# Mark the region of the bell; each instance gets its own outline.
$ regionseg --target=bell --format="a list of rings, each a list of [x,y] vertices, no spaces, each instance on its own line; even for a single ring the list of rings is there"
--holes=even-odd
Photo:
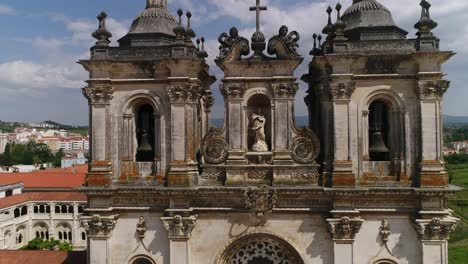
[[[149,134],[145,132],[143,132],[143,134],[141,136],[141,145],[137,148],[138,152],[152,152],[153,149],[152,148],[149,142]]]
[[[389,153],[390,151],[386,145],[383,138],[382,132],[378,131],[376,131],[372,133],[370,140],[370,145],[369,149],[370,153]]]

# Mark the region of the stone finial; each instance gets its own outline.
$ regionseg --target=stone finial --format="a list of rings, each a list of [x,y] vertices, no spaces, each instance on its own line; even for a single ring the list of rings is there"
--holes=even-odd
[[[341,18],[341,13],[342,5],[339,3],[338,2],[335,8],[337,12],[337,20],[335,24],[334,23],[334,28],[336,32],[336,36],[335,40],[346,40],[346,38],[344,36],[344,31],[346,27],[346,25],[342,19]]]
[[[276,206],[277,196],[277,190],[265,185],[264,185],[259,187],[250,187],[244,191],[244,199],[245,207],[250,210],[256,215],[261,217],[266,215],[272,212],[274,207]]]
[[[173,30],[175,34],[177,39],[180,40],[185,40],[186,33],[186,29],[183,27],[182,22],[183,11],[182,9],[178,9],[177,13],[179,17],[178,25]]]
[[[190,39],[194,38],[196,35],[194,31],[191,27],[191,22],[192,14],[189,10],[187,13],[186,11],[187,22],[186,33],[186,37],[187,41],[190,41]]]
[[[354,240],[355,236],[359,231],[364,221],[360,218],[350,218],[345,216],[338,219],[327,219],[329,232],[334,240]]]
[[[169,239],[174,240],[186,240],[190,239],[192,230],[194,229],[196,223],[197,217],[196,215],[192,215],[187,217],[184,217],[180,215],[174,215],[176,216],[165,217],[161,217],[161,220],[166,230],[167,230]]]
[[[197,39],[196,44],[197,42],[198,56],[200,58],[207,58],[209,56],[207,52],[205,50],[205,43],[206,39],[203,37],[200,38],[202,39]],[[201,47],[200,45],[201,42]]]
[[[322,52],[321,45],[322,36],[315,33],[313,35],[313,48],[310,52],[309,54],[313,56],[321,55]]]
[[[422,8],[420,20],[414,26],[418,31],[417,35],[420,37],[429,37],[433,36],[432,30],[438,26],[438,25],[435,21],[431,19],[430,14],[430,10],[429,12],[431,5],[427,0],[422,0],[420,4],[421,8]]]
[[[89,236],[97,236],[106,237],[110,236],[117,223],[119,215],[103,216],[97,214],[92,216],[84,216],[80,217],[80,221],[81,225],[86,231]]]
[[[167,0],[146,0],[147,4],[146,8],[148,9],[149,8],[153,8],[166,7],[167,5]]]
[[[137,226],[136,230],[140,239],[144,239],[145,235],[147,228],[146,230],[146,225],[145,218],[142,216],[140,216],[139,221],[137,224]]]
[[[331,6],[328,6],[327,10],[326,11],[328,15],[328,21],[327,25],[323,28],[322,32],[323,34],[327,34],[329,36],[326,38],[331,38],[334,32],[334,27],[332,23],[331,14],[333,10]]]
[[[108,47],[111,41],[109,40],[112,36],[112,34],[107,30],[106,25],[106,21],[107,15],[105,12],[101,12],[98,16],[97,18],[99,21],[99,26],[97,30],[92,34],[93,38],[97,39],[98,40],[95,45],[95,46],[104,47]]]

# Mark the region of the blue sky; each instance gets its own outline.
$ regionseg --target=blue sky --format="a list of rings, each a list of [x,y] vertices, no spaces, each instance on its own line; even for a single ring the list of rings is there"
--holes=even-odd
[[[0,31],[2,38],[0,45],[0,120],[15,121],[34,121],[53,120],[70,124],[87,124],[87,102],[81,94],[81,89],[88,74],[75,62],[89,57],[89,47],[93,45],[91,34],[97,27],[96,15],[102,10],[106,11],[110,16],[108,24],[114,36],[111,40],[114,46],[117,39],[126,33],[134,17],[145,5],[145,0],[1,0],[0,5]],[[467,68],[468,64],[468,0],[432,0],[432,16],[440,25],[435,31],[441,39],[442,49],[449,49],[458,53],[444,68],[448,79],[452,81],[452,87],[446,95],[444,113],[454,115],[468,115],[468,91],[463,85],[468,82]],[[209,62],[212,72],[220,79],[222,74],[212,61],[217,54],[217,36],[234,25],[239,27],[241,34],[249,38],[254,30],[254,15],[248,11],[248,7],[254,4],[256,0],[168,0],[170,8],[173,13],[180,7],[186,10],[191,10],[194,15],[194,27],[198,35],[207,37],[207,48],[210,55]],[[300,52],[305,57],[305,61],[296,72],[298,77],[305,73],[307,64],[311,59],[308,53],[312,46],[311,37],[313,33],[320,32],[326,21],[325,9],[328,4],[335,5],[337,1],[325,0],[263,0],[261,4],[269,5],[269,10],[263,13],[262,27],[268,38],[275,33],[283,23],[302,34]],[[379,0],[391,10],[395,21],[400,26],[411,33],[407,36],[412,38],[415,32],[413,26],[419,18],[420,13],[419,0]],[[302,90],[298,93],[296,110],[298,115],[306,115],[303,99],[306,86],[300,81]],[[216,96],[215,117],[223,117],[223,103],[216,84],[212,88]],[[351,0],[340,1],[347,8],[350,4]]]

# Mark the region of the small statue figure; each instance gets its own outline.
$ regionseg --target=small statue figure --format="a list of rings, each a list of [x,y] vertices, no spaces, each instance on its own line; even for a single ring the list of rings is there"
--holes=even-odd
[[[253,131],[255,138],[255,142],[252,147],[252,151],[257,152],[267,152],[268,150],[268,146],[266,142],[265,132],[264,131],[266,123],[266,119],[263,115],[252,113],[251,120],[251,125],[250,130]]]
[[[293,31],[288,34],[289,30],[287,26],[283,25],[280,29],[279,31],[279,35],[278,35],[285,43],[291,51],[295,54],[297,54],[297,48],[299,47],[298,42],[300,39],[300,35],[297,31]]]
[[[139,237],[142,239],[145,237],[146,229],[146,224],[145,220],[143,216],[140,216],[139,221],[137,225],[137,230],[136,228]]]

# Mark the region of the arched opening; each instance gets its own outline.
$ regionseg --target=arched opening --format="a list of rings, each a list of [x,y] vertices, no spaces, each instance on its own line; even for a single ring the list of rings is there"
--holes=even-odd
[[[130,264],[154,264],[156,263],[149,258],[150,257],[143,256],[139,256],[130,261]]]
[[[38,206],[34,206],[34,213],[39,213],[39,207]]]
[[[287,242],[275,236],[267,234],[254,234],[242,237],[233,242],[218,258],[217,264],[245,263],[248,264],[272,264],[279,263],[300,264],[304,264],[304,262],[297,251]]]
[[[62,232],[58,232],[58,236],[59,240],[62,240],[63,238]]]
[[[248,101],[247,106],[247,117],[249,121],[248,130],[248,145],[249,151],[260,152],[267,152],[271,150],[271,134],[272,130],[271,107],[271,103],[269,99],[266,95],[260,94],[252,96]]]
[[[50,206],[47,205],[46,208],[46,213],[50,213]]]
[[[70,213],[74,213],[74,208],[71,204],[68,208],[68,212]]]
[[[17,207],[14,211],[14,218],[16,218],[20,217],[21,213],[20,215],[20,209],[18,208]]]
[[[27,214],[27,210],[28,211],[26,206],[23,206],[21,209],[21,216],[22,216]]]
[[[23,241],[23,235],[21,234],[19,234],[17,240],[17,244],[21,244]]]
[[[87,233],[83,232],[81,234],[81,238],[84,242],[86,239],[86,234]]]
[[[155,156],[155,114],[154,110],[152,106],[148,104],[144,104],[137,109],[136,114],[136,129],[137,145],[136,162],[154,162]]]
[[[68,207],[66,205],[62,205],[61,208],[61,213],[64,214],[68,213]]]
[[[60,206],[55,206],[55,213],[60,213],[61,211]]]
[[[369,107],[369,154],[372,161],[391,161],[391,153],[389,148],[390,138],[390,113],[391,115],[390,108],[386,103],[380,100],[375,100]]]
[[[83,206],[78,206],[78,213],[81,214],[85,211],[84,210]]]

